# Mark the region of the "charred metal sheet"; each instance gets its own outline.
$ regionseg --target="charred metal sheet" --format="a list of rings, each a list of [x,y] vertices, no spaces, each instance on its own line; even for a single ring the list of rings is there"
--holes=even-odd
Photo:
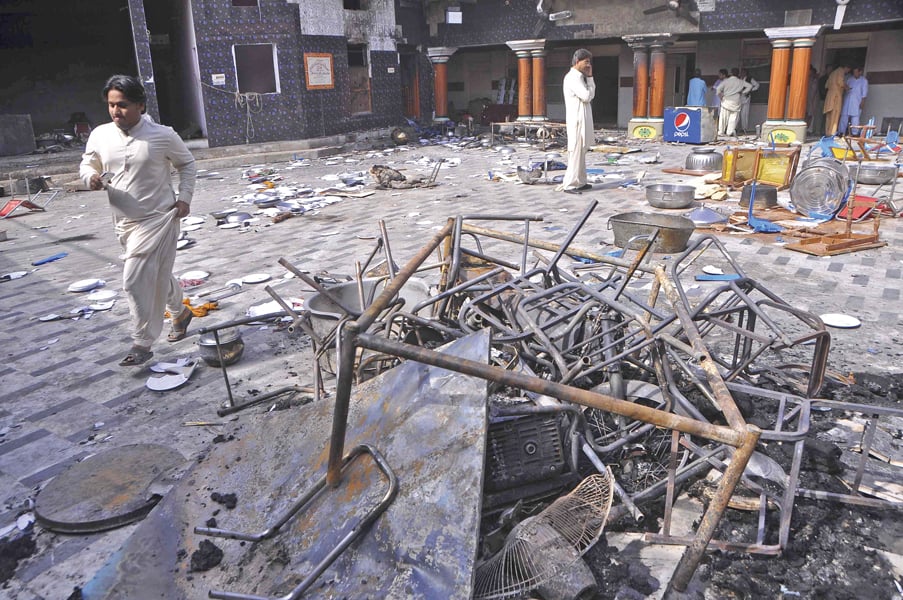
[[[372,460],[364,456],[350,463],[337,487],[324,489],[304,512],[297,514],[275,537],[253,544],[198,535],[191,530],[206,523],[221,506],[211,501],[212,492],[237,493],[237,507],[218,511],[217,526],[233,530],[259,531],[285,511],[326,472],[333,402],[318,402],[295,410],[246,415],[232,442],[217,445],[139,527],[124,548],[83,589],[89,598],[139,598],[148,589],[167,598],[205,598],[211,589],[269,597],[288,594],[340,541],[363,513],[371,508],[385,491],[385,482]],[[384,514],[316,580],[304,598],[470,598],[472,591],[472,574],[477,553],[487,420],[486,381],[409,361],[355,388],[350,402],[347,435],[348,448],[367,443],[377,448],[398,477],[399,493]],[[488,334],[476,333],[451,343],[445,352],[456,357],[486,363],[489,352]],[[208,571],[189,573],[190,556],[204,539],[212,541],[226,553],[221,565]]]
[[[165,446],[152,444],[138,444],[110,449],[92,456],[72,466],[56,477],[41,490],[35,501],[35,515],[38,523],[49,529],[69,533],[98,532],[122,526],[145,517],[161,498],[159,491],[151,488],[158,483],[186,460],[178,451]]]

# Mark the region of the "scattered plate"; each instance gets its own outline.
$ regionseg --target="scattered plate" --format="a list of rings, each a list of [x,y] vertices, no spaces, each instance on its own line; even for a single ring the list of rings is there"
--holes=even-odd
[[[248,275],[242,278],[242,283],[261,283],[269,280],[272,277],[268,274],[262,273],[257,273]]]
[[[181,227],[181,231],[186,232],[195,231],[201,229],[202,225],[200,224],[186,224]]]
[[[94,311],[103,311],[111,309],[115,305],[115,300],[108,300],[110,301],[99,302],[95,302],[89,305],[89,308]]]
[[[702,268],[703,272],[710,275],[723,275],[724,271],[720,268],[712,265],[707,265]]]
[[[70,292],[86,292],[105,285],[105,281],[98,279],[83,279],[75,282],[69,285],[68,290]]]
[[[91,302],[105,302],[111,300],[117,296],[118,292],[114,290],[95,290],[86,296],[86,299]]]
[[[241,226],[241,224],[237,222],[228,222],[230,223],[225,223],[218,226],[221,229],[233,229],[237,228]]]
[[[196,271],[189,271],[182,274],[178,279],[187,280],[198,280],[205,279],[209,277],[210,273],[205,271],[198,270]]]
[[[177,241],[177,251],[194,245],[197,241],[190,239],[182,239]]]
[[[53,313],[52,313],[45,315],[38,318],[39,321],[46,322],[58,320],[61,318],[61,315]]]
[[[205,219],[201,217],[195,216],[188,216],[181,220],[182,224],[187,226],[200,225],[204,223]],[[184,226],[182,230],[185,230]]]
[[[842,328],[846,329],[851,328],[856,328],[860,326],[861,322],[858,318],[848,315],[837,313],[826,313],[819,316],[826,326],[837,328]]]

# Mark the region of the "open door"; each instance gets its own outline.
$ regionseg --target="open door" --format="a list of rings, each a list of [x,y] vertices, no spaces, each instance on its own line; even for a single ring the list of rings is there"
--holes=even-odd
[[[687,66],[687,55],[683,54],[667,54],[666,59],[665,88],[665,106],[670,107],[685,106],[686,102],[686,88],[688,79]]]
[[[402,51],[400,54],[400,75],[402,91],[404,116],[416,121],[420,121],[420,97],[419,72],[417,60],[418,56],[415,52],[408,52]]]

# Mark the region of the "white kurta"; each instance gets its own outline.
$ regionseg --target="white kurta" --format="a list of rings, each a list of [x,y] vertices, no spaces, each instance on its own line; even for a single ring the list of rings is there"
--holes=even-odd
[[[566,112],[566,122],[568,146],[568,165],[562,183],[555,189],[559,191],[578,187],[587,183],[585,156],[589,148],[594,142],[594,135],[592,111],[591,103],[595,94],[595,84],[592,77],[586,77],[578,70],[572,67],[566,75],[563,81],[563,89]]]
[[[127,293],[132,321],[132,339],[135,346],[150,347],[162,332],[165,309],[176,315],[181,311],[183,295],[177,279],[172,274],[180,226],[175,207],[176,198],[172,185],[171,167],[179,171],[179,200],[190,204],[194,191],[196,172],[194,157],[172,128],[154,123],[149,117],[143,117],[127,134],[111,122],[93,129],[87,143],[80,167],[80,177],[88,186],[92,175],[110,171],[114,176],[107,189],[116,235],[125,252],[125,263],[123,273],[123,290]]]
[[[719,86],[718,93],[721,99],[721,107],[719,117],[719,135],[735,136],[741,105],[741,100],[742,94],[747,93],[751,87],[749,83],[733,75],[729,77]]]
[[[858,124],[860,124],[861,106],[868,93],[868,81],[864,76],[856,77],[851,76],[846,79],[846,84],[849,89],[844,93],[841,114],[838,127],[838,133],[845,134],[847,129],[847,125],[856,130],[850,132],[858,136],[859,132]]]

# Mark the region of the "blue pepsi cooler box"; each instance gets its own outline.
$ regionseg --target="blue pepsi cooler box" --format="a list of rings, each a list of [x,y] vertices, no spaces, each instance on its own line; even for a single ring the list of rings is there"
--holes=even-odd
[[[666,107],[664,112],[663,139],[668,142],[679,142],[695,144],[709,143],[715,139],[715,123],[710,110],[706,107]]]

